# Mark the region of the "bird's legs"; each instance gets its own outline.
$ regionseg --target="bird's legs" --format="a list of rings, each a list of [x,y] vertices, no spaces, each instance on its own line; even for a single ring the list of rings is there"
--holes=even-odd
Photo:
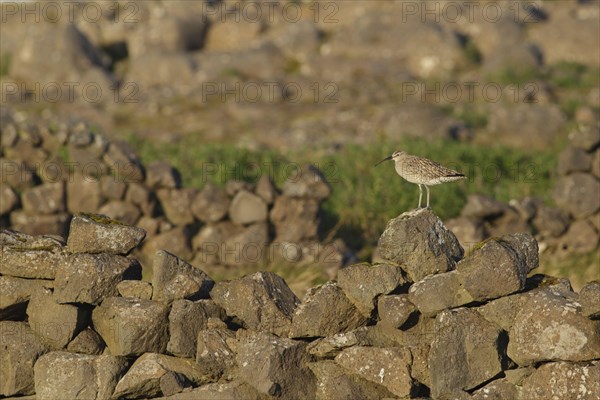
[[[427,206],[425,207],[429,208],[430,206],[430,193],[429,188],[426,184],[425,186],[427,193]]]
[[[418,207],[416,208],[420,209],[421,208],[422,198],[423,193],[422,190],[422,185],[420,184],[418,184],[419,188],[419,198]]]

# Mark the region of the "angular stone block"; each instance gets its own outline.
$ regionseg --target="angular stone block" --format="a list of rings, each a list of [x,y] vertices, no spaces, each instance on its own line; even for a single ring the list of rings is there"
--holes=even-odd
[[[152,352],[161,353],[165,351],[168,341],[168,317],[169,307],[165,304],[153,301],[118,297],[111,297],[104,300],[101,305],[95,308],[92,314],[92,319],[95,330],[99,333],[106,344],[112,355],[127,356],[140,355],[146,352]]]

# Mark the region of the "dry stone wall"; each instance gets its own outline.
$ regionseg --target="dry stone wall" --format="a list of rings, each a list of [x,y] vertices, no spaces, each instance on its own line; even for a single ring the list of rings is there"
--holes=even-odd
[[[569,135],[569,145],[559,155],[557,170],[558,180],[552,191],[552,197],[557,207],[546,206],[539,198],[526,198],[505,204],[490,197],[475,194],[470,196],[459,217],[447,221],[447,225],[457,236],[464,247],[468,248],[491,236],[498,236],[515,232],[529,232],[534,234],[540,245],[541,250],[562,256],[573,254],[584,254],[598,249],[600,241],[600,126],[582,124]]]
[[[0,227],[14,229],[27,234],[67,236],[72,214],[76,212],[99,213],[144,230],[148,238],[135,254],[146,264],[150,264],[157,249],[167,250],[196,265],[207,267],[228,267],[276,262],[327,264],[333,277],[339,267],[347,264],[352,255],[341,241],[323,244],[319,242],[321,202],[330,196],[331,189],[325,178],[318,169],[310,165],[303,166],[278,189],[267,174],[253,183],[231,180],[222,188],[208,183],[200,190],[182,187],[179,172],[164,161],[143,165],[134,150],[124,142],[110,141],[83,121],[45,120],[25,120],[9,109],[3,109],[0,120],[2,184],[0,192]],[[78,235],[69,235],[85,245],[89,238]],[[118,241],[110,246],[128,245]],[[98,241],[100,249],[108,244]]]
[[[9,230],[1,231],[0,308],[0,396],[35,395],[37,399],[134,399],[139,398],[192,399],[381,399],[385,398],[482,399],[596,399],[600,389],[600,282],[590,282],[578,293],[573,291],[568,280],[532,273],[538,265],[538,244],[530,234],[509,234],[483,242],[467,256],[455,237],[430,210],[422,209],[405,213],[389,222],[378,244],[386,261],[376,264],[356,264],[339,270],[339,279],[310,289],[301,301],[279,276],[270,272],[259,272],[230,281],[215,282],[205,271],[159,248],[153,256],[154,275],[151,282],[140,281],[141,268],[132,253],[145,237],[140,228],[93,214],[76,214],[68,237],[34,236]]]

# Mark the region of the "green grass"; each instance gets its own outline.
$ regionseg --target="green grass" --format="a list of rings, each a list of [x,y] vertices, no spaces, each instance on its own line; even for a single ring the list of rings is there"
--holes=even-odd
[[[584,89],[597,86],[600,84],[600,70],[596,67],[592,67],[573,62],[568,62],[564,61],[550,66],[547,75],[548,81],[555,87],[565,89]]]
[[[297,74],[301,71],[300,70],[302,64],[301,63],[298,59],[292,57],[288,58],[287,58],[285,63],[284,70],[286,73],[292,75]]]
[[[70,161],[70,157],[68,147],[66,146],[61,146],[58,150],[58,155],[61,159],[66,161]]]
[[[562,111],[570,121],[574,118],[576,112],[581,106],[585,104],[584,101],[578,98],[568,98],[561,101],[559,105]]]
[[[531,66],[523,66],[519,68],[515,67],[500,69],[489,74],[487,77],[490,81],[495,81],[501,84],[517,84],[521,85],[536,81],[544,81],[549,83],[552,88],[560,90],[569,90],[588,89],[600,85],[600,68],[591,66],[587,66],[579,63],[563,61],[558,63],[539,68]]]
[[[1,78],[9,74],[10,70],[11,59],[12,57],[11,53],[2,53],[0,57],[0,78]]]
[[[165,160],[180,170],[185,186],[201,188],[209,181],[221,185],[229,179],[238,179],[253,182],[262,174],[269,173],[279,186],[304,163],[312,163],[320,167],[330,182],[333,195],[323,204],[325,233],[335,229],[335,237],[341,237],[355,249],[362,249],[361,255],[367,256],[390,218],[415,207],[418,199],[418,187],[397,177],[391,161],[374,168],[375,163],[400,148],[412,153],[433,159],[447,166],[458,169],[469,177],[466,181],[431,187],[432,208],[444,220],[458,215],[470,193],[480,193],[491,195],[502,201],[529,196],[539,196],[549,203],[553,174],[556,168],[556,154],[550,150],[532,152],[501,147],[482,147],[451,141],[428,142],[423,140],[407,139],[399,143],[374,143],[366,146],[348,145],[334,154],[324,151],[297,150],[284,155],[272,150],[253,151],[226,144],[198,144],[199,140],[191,136],[178,142],[155,144],[131,137],[130,139],[145,163],[156,160]]]
[[[489,81],[498,83],[504,85],[516,84],[520,85],[536,81],[543,78],[544,74],[542,70],[533,66],[524,65],[520,67],[510,67],[502,68],[487,75]]]

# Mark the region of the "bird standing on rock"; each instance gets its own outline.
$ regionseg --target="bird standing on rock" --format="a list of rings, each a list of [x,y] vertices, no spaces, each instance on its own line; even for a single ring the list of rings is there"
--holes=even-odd
[[[451,182],[467,178],[461,173],[443,166],[431,160],[417,156],[409,154],[403,151],[395,151],[391,156],[387,157],[376,164],[375,167],[387,160],[394,160],[396,172],[407,181],[418,185],[420,190],[418,208],[421,208],[422,198],[422,186],[425,186],[427,193],[427,203],[426,207],[429,208],[430,202],[430,197],[429,186],[436,185],[447,182]]]

